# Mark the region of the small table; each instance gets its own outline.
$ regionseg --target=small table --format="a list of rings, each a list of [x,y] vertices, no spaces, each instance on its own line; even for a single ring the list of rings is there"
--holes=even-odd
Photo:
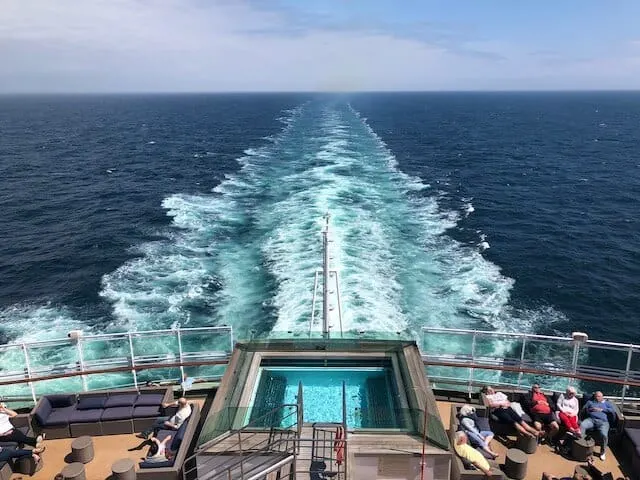
[[[574,440],[571,447],[571,454],[573,459],[579,462],[586,462],[589,457],[593,454],[595,443],[592,439],[587,439],[583,437]]]
[[[84,464],[78,462],[74,462],[67,465],[62,469],[61,473],[64,480],[86,480]]]
[[[117,460],[117,461],[113,463],[111,468],[112,472],[112,480],[135,480],[136,478],[135,465],[134,461],[128,458]]]
[[[516,444],[516,448],[528,454],[533,454],[537,451],[538,439],[535,437],[529,436],[527,435],[519,434],[517,440]]]
[[[40,461],[36,462],[33,456],[27,456],[18,458],[14,461],[13,470],[14,473],[20,473],[26,475],[32,476],[42,468],[44,464],[44,460],[40,454]]]
[[[523,480],[526,475],[528,458],[526,453],[516,448],[512,448],[507,450],[504,468],[504,472],[507,477],[514,480]]]
[[[72,441],[71,446],[72,451],[71,456],[73,462],[77,462],[85,464],[93,460],[94,456],[94,449],[92,439],[90,436],[83,436],[76,438]]]

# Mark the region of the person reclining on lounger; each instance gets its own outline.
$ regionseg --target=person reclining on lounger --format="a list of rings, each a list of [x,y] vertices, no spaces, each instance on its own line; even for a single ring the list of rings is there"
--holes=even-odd
[[[39,435],[36,437],[31,437],[26,435],[21,431],[14,427],[14,426],[10,421],[10,419],[18,415],[16,412],[6,407],[5,403],[0,403],[0,442],[14,442],[19,444],[28,445],[38,448],[42,448],[42,443],[44,439],[44,435]]]
[[[489,430],[481,430],[478,424],[478,417],[474,407],[470,405],[463,405],[460,409],[458,416],[461,430],[466,433],[469,441],[473,447],[482,449],[495,459],[499,455],[490,448],[490,443],[494,436],[493,432]]]
[[[175,415],[170,417],[166,416],[157,418],[154,424],[140,433],[136,435],[138,438],[147,439],[152,432],[155,436],[160,429],[174,430],[178,430],[187,418],[191,415],[192,410],[185,397],[181,397],[177,401],[162,404],[163,408],[167,408],[171,406],[178,406],[178,410]]]
[[[45,450],[45,447],[36,448],[32,450],[20,449],[16,449],[4,447],[0,447],[0,462],[6,462],[13,458],[32,457],[37,464],[41,459],[39,455]]]
[[[486,398],[491,411],[501,422],[511,424],[522,434],[531,437],[538,437],[539,431],[527,424],[519,414],[512,408],[507,396],[502,392],[497,392],[490,386],[484,386],[482,392]]]
[[[146,445],[150,447],[144,460],[148,462],[160,462],[170,460],[173,456],[171,451],[166,448],[166,446],[173,436],[169,435],[161,441],[159,440],[155,436],[145,440],[135,447],[128,449],[128,451],[142,450]]]
[[[544,434],[544,426],[549,427],[549,432],[548,437],[551,442],[559,430],[559,426],[553,414],[555,406],[550,398],[544,394],[538,384],[534,384],[529,392],[523,395],[524,406],[529,412],[534,423],[534,426],[541,436]]]
[[[480,470],[489,478],[492,474],[491,467],[486,458],[478,451],[470,445],[468,443],[468,438],[465,432],[461,431],[457,431],[455,434],[455,443],[454,447],[456,452],[460,457]]]

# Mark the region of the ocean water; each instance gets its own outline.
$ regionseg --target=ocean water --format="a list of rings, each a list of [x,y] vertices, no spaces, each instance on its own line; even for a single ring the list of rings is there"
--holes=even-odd
[[[640,343],[640,236],[638,186],[640,182],[640,93],[592,93],[466,94],[438,94],[98,96],[0,97],[0,302],[0,341],[7,342],[64,336],[73,327],[95,332],[187,326],[232,324],[242,338],[251,330],[261,333],[308,329],[315,270],[321,265],[321,229],[325,212],[331,212],[334,265],[340,272],[345,329],[418,332],[422,325],[563,334],[584,329],[594,338]]]

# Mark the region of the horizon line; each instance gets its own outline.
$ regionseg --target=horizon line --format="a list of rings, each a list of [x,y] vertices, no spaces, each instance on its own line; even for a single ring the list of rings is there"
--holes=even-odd
[[[494,89],[479,89],[437,90],[433,89],[427,90],[330,90],[323,91],[319,90],[222,90],[200,91],[145,91],[141,90],[121,91],[83,91],[79,92],[65,91],[53,91],[31,92],[26,91],[0,92],[0,97],[15,96],[86,96],[109,95],[237,95],[301,94],[312,95],[321,94],[325,95],[356,94],[405,94],[428,93],[440,93],[444,94],[453,93],[640,93],[640,88],[635,89]]]

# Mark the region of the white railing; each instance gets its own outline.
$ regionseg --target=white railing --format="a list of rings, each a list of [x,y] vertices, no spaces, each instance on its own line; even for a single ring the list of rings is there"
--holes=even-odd
[[[188,376],[184,368],[199,367],[198,378],[217,377],[222,375],[202,370],[205,366],[226,365],[234,346],[233,328],[227,326],[215,327],[179,328],[172,329],[90,335],[84,335],[80,332],[71,332],[67,338],[26,343],[0,345],[0,397],[5,398],[30,396],[35,401],[38,395],[54,391],[87,390],[109,387],[114,388],[133,385],[136,389],[150,369],[154,371],[153,380],[181,380]],[[161,369],[170,369],[169,378]]]
[[[428,372],[432,382],[465,385],[469,390],[483,383],[492,383],[519,388],[529,386],[534,377],[538,383],[547,383],[547,389],[558,385],[563,378],[562,387],[579,381],[588,388],[594,389],[605,383],[610,393],[624,401],[629,395],[637,397],[640,393],[640,345],[588,340],[586,334],[574,333],[572,337],[560,337],[517,333],[424,327],[422,331],[421,348],[424,364],[436,367]]]

